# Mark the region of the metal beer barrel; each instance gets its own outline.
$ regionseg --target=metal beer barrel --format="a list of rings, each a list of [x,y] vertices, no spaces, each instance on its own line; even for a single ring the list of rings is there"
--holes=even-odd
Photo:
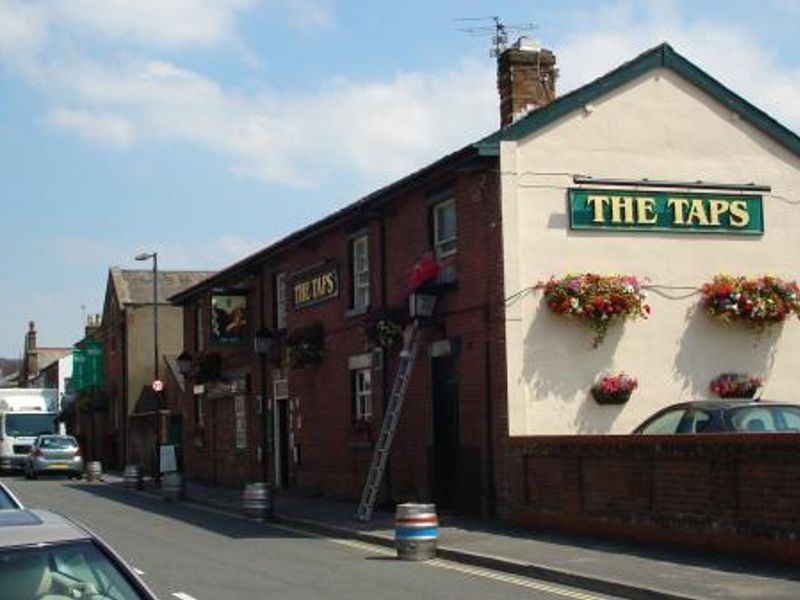
[[[85,476],[88,481],[98,480],[102,479],[102,464],[98,461],[89,461],[86,465],[85,472]]]
[[[167,472],[162,477],[162,492],[164,499],[171,501],[176,501],[184,499],[185,495],[185,483],[182,474],[178,472]]]
[[[398,557],[407,560],[427,560],[435,557],[438,537],[438,518],[436,514],[436,508],[434,504],[423,504],[405,503],[397,505],[395,523],[395,541]]]
[[[142,490],[143,488],[143,475],[142,468],[137,465],[127,465],[124,470],[123,475],[123,484],[124,488]]]
[[[262,482],[257,482],[245,485],[243,496],[243,509],[246,516],[261,521],[271,519],[273,511],[272,498],[271,490],[269,484]]]

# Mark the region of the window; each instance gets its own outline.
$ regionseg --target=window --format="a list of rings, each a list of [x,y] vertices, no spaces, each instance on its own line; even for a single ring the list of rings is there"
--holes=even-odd
[[[656,435],[673,434],[678,431],[678,427],[686,412],[686,408],[680,408],[663,413],[655,417],[644,425],[639,432],[643,434],[652,434]]]
[[[370,281],[368,235],[361,235],[352,239],[351,244],[351,270],[352,292],[352,309],[366,309],[369,305],[370,301],[369,294]]]
[[[286,273],[279,273],[275,275],[274,282],[275,319],[275,326],[276,330],[284,330],[287,326],[287,296]]]
[[[246,430],[245,407],[245,395],[241,394],[237,394],[234,398],[235,420],[236,449],[242,449],[246,448]]]
[[[433,232],[433,244],[437,259],[440,259],[457,253],[457,236],[456,207],[454,198],[450,198],[441,202],[434,204],[432,208]]]
[[[195,319],[194,340],[195,349],[199,352],[204,349],[204,337],[203,316],[202,305],[198,303],[195,307],[194,312]]]
[[[352,371],[354,379],[354,414],[356,420],[368,420],[372,414],[371,374],[370,369],[361,369]]]

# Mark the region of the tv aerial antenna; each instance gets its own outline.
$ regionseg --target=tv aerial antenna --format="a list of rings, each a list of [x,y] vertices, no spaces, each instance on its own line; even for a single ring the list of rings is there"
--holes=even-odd
[[[508,38],[509,34],[520,33],[536,29],[536,25],[532,23],[523,23],[510,25],[504,24],[499,16],[490,16],[486,17],[465,17],[456,19],[456,21],[463,22],[472,22],[477,24],[475,25],[458,29],[474,37],[490,37],[492,44],[490,52],[490,57],[497,57],[508,48]]]

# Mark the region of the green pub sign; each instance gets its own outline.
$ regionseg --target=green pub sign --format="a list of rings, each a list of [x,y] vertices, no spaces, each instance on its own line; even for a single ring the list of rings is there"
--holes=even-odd
[[[743,195],[662,191],[631,191],[615,189],[597,189],[573,188],[568,190],[568,199],[570,218],[570,228],[576,230],[593,230],[646,232],[651,231],[678,233],[712,233],[746,235],[762,235],[765,231],[761,195]]]

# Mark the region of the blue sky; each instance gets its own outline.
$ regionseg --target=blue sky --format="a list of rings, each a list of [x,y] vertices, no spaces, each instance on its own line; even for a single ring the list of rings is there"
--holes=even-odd
[[[800,0],[724,1],[512,1],[370,2],[319,0],[0,0],[0,241],[0,356],[19,357],[28,320],[36,320],[40,345],[69,346],[81,336],[83,310],[101,313],[108,266],[135,267],[134,254],[156,250],[163,269],[217,269],[496,128],[499,119],[488,37],[473,37],[459,29],[491,23],[456,19],[498,15],[508,24],[536,23],[532,35],[556,52],[560,69],[559,94],[587,82],[662,40],[795,131],[800,131]]]

